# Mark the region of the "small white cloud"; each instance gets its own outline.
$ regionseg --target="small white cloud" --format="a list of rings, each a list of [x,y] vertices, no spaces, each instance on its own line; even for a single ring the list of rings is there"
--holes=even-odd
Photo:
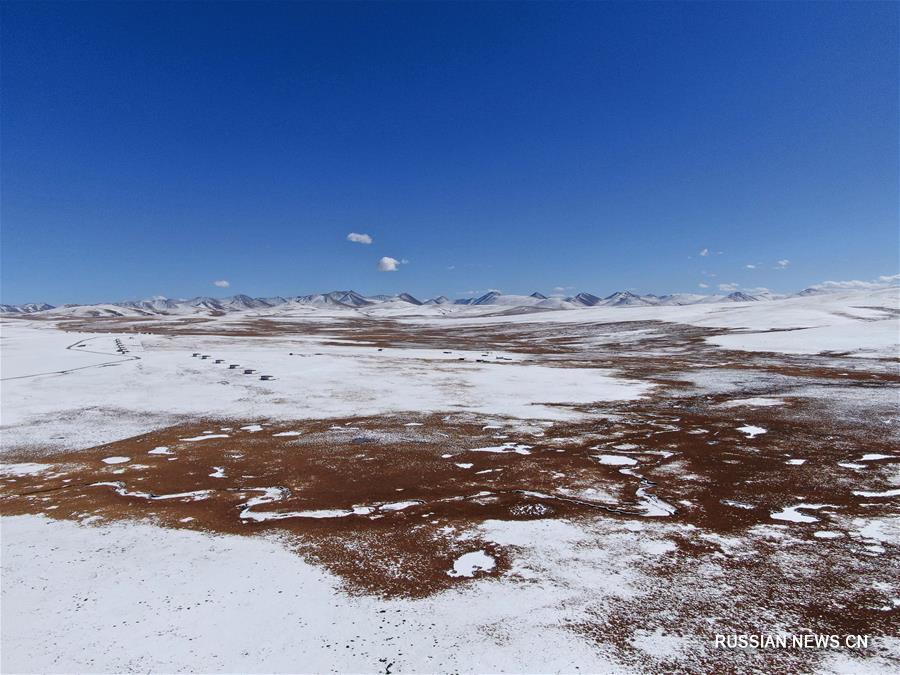
[[[699,253],[700,256],[705,257],[709,256],[709,249],[707,248],[703,248]]]
[[[557,293],[563,293],[567,291],[571,290],[575,287],[571,286],[557,286],[552,289],[552,290]]]
[[[405,265],[405,264],[409,264],[410,261],[408,259],[403,258],[400,262]]]
[[[393,272],[397,271],[401,262],[393,257],[384,256],[378,262],[377,267],[380,272]]]
[[[707,289],[708,287],[709,289],[709,284],[703,283],[702,282],[697,285],[701,288]]]
[[[748,264],[744,266],[747,269],[756,269],[757,266],[754,264]]]
[[[230,282],[227,280],[216,280],[212,282],[214,286],[222,288],[227,288],[230,286]]]
[[[781,259],[783,260],[778,260],[776,263],[776,268],[779,269],[783,269],[788,267],[790,263],[791,262],[787,259]]]
[[[718,290],[725,292],[733,292],[738,290],[739,286],[735,283],[724,283],[718,285]]]
[[[369,245],[373,243],[373,239],[370,235],[363,233],[358,233],[352,232],[347,235],[346,239],[351,242]]]
[[[456,269],[456,266],[454,265],[449,265],[448,267],[447,265],[447,270],[452,271]]]

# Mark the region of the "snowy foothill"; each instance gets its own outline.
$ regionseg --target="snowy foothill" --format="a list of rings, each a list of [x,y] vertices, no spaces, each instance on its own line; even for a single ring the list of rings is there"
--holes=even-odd
[[[769,351],[790,354],[815,354],[825,352],[848,352],[854,356],[874,358],[897,358],[900,329],[900,287],[894,286],[865,290],[846,290],[788,297],[772,300],[728,303],[707,303],[667,306],[594,307],[567,311],[471,318],[458,314],[457,322],[476,325],[488,321],[500,324],[535,323],[574,324],[586,322],[660,321],[704,327],[728,329],[732,332],[706,338],[708,343],[731,349],[749,351]]]

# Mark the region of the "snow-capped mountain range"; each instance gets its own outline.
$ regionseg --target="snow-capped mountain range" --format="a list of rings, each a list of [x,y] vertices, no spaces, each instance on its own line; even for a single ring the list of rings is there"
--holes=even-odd
[[[364,296],[351,290],[297,296],[253,297],[240,294],[223,298],[202,296],[189,299],[175,299],[159,297],[149,299],[97,304],[55,306],[45,303],[31,303],[19,305],[0,304],[0,313],[16,315],[135,316],[181,314],[218,314],[283,307],[287,309],[302,306],[342,309],[360,309],[381,307],[391,309],[437,306],[444,306],[448,309],[460,309],[470,307],[526,308],[532,310],[559,310],[606,306],[612,307],[659,306],[767,301],[790,296],[769,294],[750,294],[738,291],[725,295],[673,294],[659,296],[652,294],[641,295],[628,291],[619,291],[603,297],[584,292],[565,297],[549,296],[536,292],[529,295],[514,295],[491,291],[478,297],[452,300],[444,295],[422,301],[410,294]],[[808,288],[795,295],[802,296],[821,294],[829,292],[816,288]]]

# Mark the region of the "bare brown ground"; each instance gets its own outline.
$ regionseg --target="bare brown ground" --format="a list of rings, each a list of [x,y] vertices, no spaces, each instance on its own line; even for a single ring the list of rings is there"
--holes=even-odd
[[[615,422],[601,420],[522,429],[523,423],[511,419],[496,430],[469,416],[362,418],[265,425],[258,432],[247,422],[206,420],[82,451],[54,455],[52,472],[0,481],[0,514],[42,513],[55,518],[152,519],[162,525],[239,534],[284,531],[297,535],[303,552],[346,579],[353,588],[379,593],[421,595],[461,582],[447,574],[458,554],[485,547],[501,561],[495,573],[503,572],[505,553],[485,543],[453,537],[488,519],[581,518],[664,519],[725,535],[740,534],[759,524],[772,525],[771,513],[799,503],[825,503],[842,518],[891,512],[893,499],[860,499],[852,490],[885,491],[889,486],[879,469],[895,460],[868,461],[866,479],[836,463],[856,461],[862,453],[896,454],[894,444],[834,425],[824,436],[821,422],[793,414],[790,409],[716,410],[716,400],[633,403]],[[633,459],[633,466],[604,465],[597,459],[604,454]],[[768,432],[751,440],[736,428],[748,424],[763,426]],[[511,444],[508,452],[477,452],[473,449]],[[667,514],[651,502],[654,495],[673,508]],[[697,543],[686,540],[677,543],[689,555]],[[124,464],[105,464],[103,458],[130,457]],[[802,466],[786,465],[788,458],[808,460]],[[32,460],[26,453],[7,461]],[[150,453],[161,446],[173,454]],[[184,441],[208,434],[209,440]]]

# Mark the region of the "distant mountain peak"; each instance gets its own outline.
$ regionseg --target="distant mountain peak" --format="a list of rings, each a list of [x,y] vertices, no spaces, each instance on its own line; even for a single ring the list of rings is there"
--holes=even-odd
[[[147,299],[85,305],[74,304],[55,307],[46,303],[0,304],[0,313],[8,315],[24,315],[53,310],[54,315],[93,316],[142,316],[182,314],[222,314],[245,311],[290,311],[299,305],[344,310],[384,307],[402,308],[404,304],[414,306],[434,307],[442,305],[504,307],[504,312],[525,312],[593,307],[626,307],[671,306],[731,302],[752,302],[771,301],[782,297],[763,290],[758,292],[736,291],[726,296],[680,293],[663,295],[641,294],[626,290],[617,291],[605,297],[583,292],[571,297],[548,297],[536,291],[527,296],[502,293],[494,289],[477,297],[453,300],[443,295],[422,301],[407,292],[391,295],[365,296],[351,289],[288,297],[276,296],[263,298],[240,294],[222,298],[200,296],[188,299],[173,299],[157,296]],[[826,294],[828,290],[810,287],[793,296],[798,297]]]
[[[759,301],[760,298],[756,297],[740,291],[735,291],[726,296],[726,300],[737,302],[752,302]]]
[[[646,299],[630,291],[618,291],[610,295],[603,299],[603,304],[611,306],[625,306],[646,305],[657,304],[651,300]]]
[[[47,303],[39,302],[41,303],[27,303],[18,305],[0,304],[0,313],[21,314],[30,314],[45,311],[50,309],[54,309],[54,306]]]
[[[406,302],[419,306],[425,304],[410,294],[405,292],[398,294],[397,298]]]
[[[601,302],[601,298],[595,295],[588,293],[582,292],[570,299],[571,302],[589,307],[595,306]]]
[[[479,305],[490,304],[500,296],[500,293],[496,291],[489,291],[489,292],[471,301],[470,304],[475,305]]]

